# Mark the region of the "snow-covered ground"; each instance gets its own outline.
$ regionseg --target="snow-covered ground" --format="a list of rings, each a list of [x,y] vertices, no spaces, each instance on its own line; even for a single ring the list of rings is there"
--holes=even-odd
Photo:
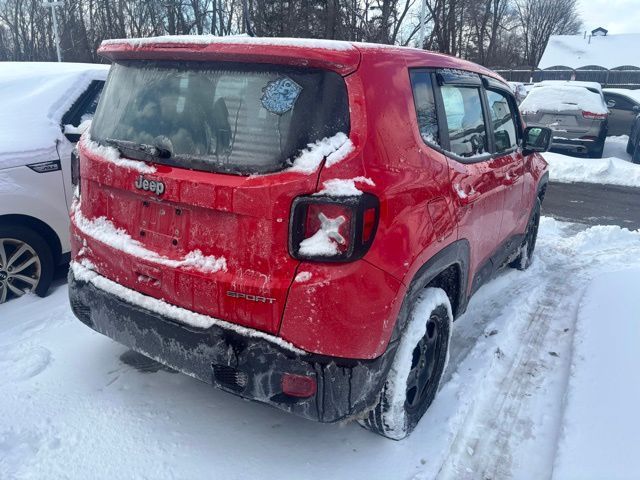
[[[550,165],[550,177],[551,181],[567,183],[580,182],[618,185],[634,187],[640,187],[640,164],[631,164],[631,157],[626,151],[628,135],[607,137],[602,159],[597,159],[578,157],[574,157],[554,152],[547,152],[542,155]]]
[[[640,423],[637,372],[640,365],[637,288],[640,271],[640,233],[609,226],[585,227],[543,218],[535,260],[528,272],[506,271],[475,294],[465,315],[454,324],[451,359],[439,396],[410,438],[396,443],[367,432],[354,423],[324,426],[223,393],[186,376],[160,369],[152,362],[142,362],[123,347],[83,326],[69,311],[66,286],[61,280],[47,299],[27,296],[0,306],[0,479],[40,478],[164,478],[457,479],[637,478],[640,443],[635,439]]]

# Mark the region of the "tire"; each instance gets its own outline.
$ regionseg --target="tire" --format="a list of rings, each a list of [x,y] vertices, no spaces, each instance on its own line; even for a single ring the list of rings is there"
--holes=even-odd
[[[519,270],[525,270],[529,268],[532,263],[533,254],[535,249],[541,212],[541,203],[539,198],[537,198],[528,224],[523,242],[520,246],[518,256],[508,265]]]
[[[377,434],[393,440],[400,440],[408,436],[416,426],[433,401],[448,360],[452,320],[450,301],[444,290],[437,288],[426,288],[411,306],[409,319],[401,337],[394,359],[376,404],[359,422],[361,426]]]
[[[45,240],[36,231],[21,225],[1,225],[0,230],[0,304],[14,297],[20,296],[25,293],[30,291],[40,296],[46,296],[54,276],[54,263],[51,249]]]

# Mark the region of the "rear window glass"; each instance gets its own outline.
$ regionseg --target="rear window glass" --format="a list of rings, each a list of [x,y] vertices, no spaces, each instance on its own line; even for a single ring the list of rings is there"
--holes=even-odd
[[[91,128],[92,139],[100,143],[118,141],[163,148],[167,153],[154,161],[187,168],[245,174],[270,172],[285,168],[289,160],[308,144],[340,132],[349,133],[348,97],[344,80],[337,73],[320,70],[224,63],[131,61],[114,63]]]
[[[431,74],[428,72],[415,70],[411,72],[411,81],[418,124],[421,136],[425,142],[439,145],[439,137],[438,124],[434,93],[432,83]]]

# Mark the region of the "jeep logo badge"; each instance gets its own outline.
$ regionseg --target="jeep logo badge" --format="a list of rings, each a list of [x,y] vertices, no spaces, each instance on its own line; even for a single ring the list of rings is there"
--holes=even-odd
[[[152,192],[159,196],[163,194],[165,190],[165,186],[163,182],[145,179],[143,176],[139,176],[135,182],[135,187],[138,189]]]

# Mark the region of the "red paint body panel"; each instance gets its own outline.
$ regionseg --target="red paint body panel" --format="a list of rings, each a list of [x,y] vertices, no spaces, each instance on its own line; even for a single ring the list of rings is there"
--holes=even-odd
[[[310,175],[288,172],[249,177],[194,171],[160,165],[144,178],[163,181],[166,188],[161,201],[152,193],[133,188],[138,172],[117,166],[80,148],[82,187],[81,213],[87,218],[106,217],[150,249],[175,260],[198,248],[204,255],[225,256],[228,270],[208,274],[182,268],[159,266],[125,254],[82,234],[73,223],[73,254],[77,259],[84,240],[88,246],[81,255],[94,263],[99,273],[125,286],[191,310],[279,336],[307,352],[344,358],[373,359],[382,354],[389,343],[407,287],[418,271],[430,258],[458,239],[467,239],[472,247],[467,292],[477,271],[507,236],[524,232],[539,182],[547,167],[540,154],[524,157],[520,151],[487,161],[469,164],[460,163],[425,145],[418,130],[408,67],[433,67],[465,69],[501,80],[495,73],[454,57],[411,49],[354,44],[349,48],[336,50],[297,46],[232,44],[121,44],[104,45],[99,52],[110,59],[168,59],[273,63],[331,69],[345,75],[349,99],[351,130],[349,136],[356,149],[343,161]],[[358,182],[357,187],[378,197],[380,204],[379,224],[372,246],[363,259],[350,263],[317,263],[296,261],[288,252],[290,210],[294,198],[319,191],[325,181],[336,178],[349,179],[361,176],[372,179],[374,186]],[[229,290],[274,299],[273,303],[258,303],[226,295]],[[311,279],[301,282],[293,281],[298,272],[311,272]]]

